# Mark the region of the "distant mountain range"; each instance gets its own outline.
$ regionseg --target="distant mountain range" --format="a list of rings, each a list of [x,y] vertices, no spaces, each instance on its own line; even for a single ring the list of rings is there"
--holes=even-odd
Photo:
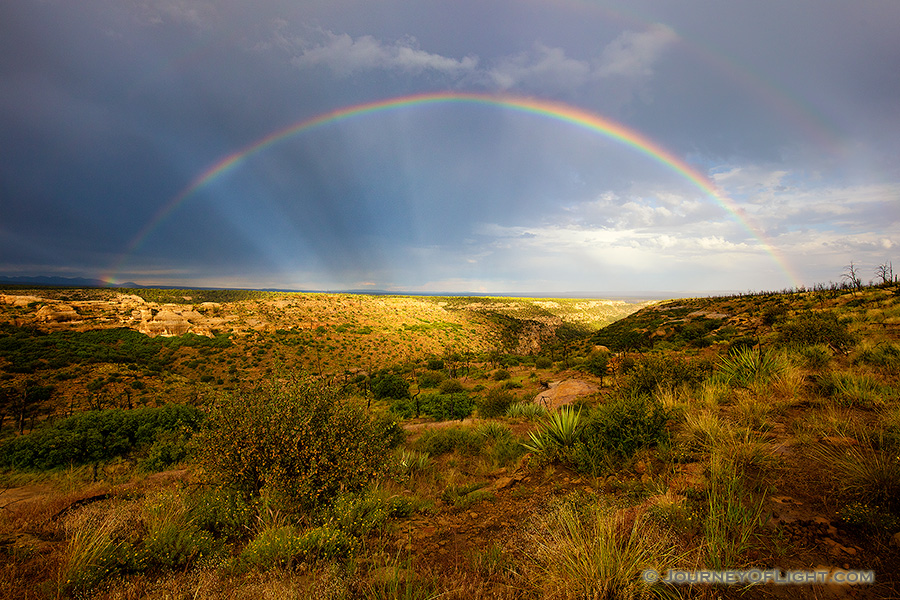
[[[110,284],[100,280],[85,278],[73,278],[50,276],[20,276],[14,277],[0,276],[0,285],[30,285],[79,288],[84,287],[110,287],[133,288],[140,288],[145,287],[132,282],[128,282],[119,284]]]
[[[381,295],[414,296],[439,296],[476,297],[488,295],[503,297],[522,297],[533,298],[544,297],[567,298],[587,298],[617,300],[632,302],[702,296],[731,294],[733,291],[709,292],[668,292],[650,291],[610,292],[556,292],[549,295],[545,292],[522,293],[518,292],[499,293],[471,292],[423,292],[393,291],[366,289],[322,290],[303,290],[283,288],[263,288],[258,291],[283,292],[329,293],[344,293],[374,296]],[[154,285],[142,285],[132,282],[112,284],[100,280],[80,277],[32,276],[0,276],[0,285],[27,286],[42,286],[76,288],[101,288],[170,289],[176,286]],[[223,289],[206,287],[190,286],[190,289]]]

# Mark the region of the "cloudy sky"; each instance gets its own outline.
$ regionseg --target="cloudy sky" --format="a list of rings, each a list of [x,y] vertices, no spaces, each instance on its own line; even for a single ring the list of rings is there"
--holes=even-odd
[[[12,0],[0,6],[0,275],[82,276],[152,285],[556,294],[578,292],[770,290],[839,280],[852,260],[867,281],[878,265],[900,257],[900,3],[890,0],[744,0],[622,0]],[[560,117],[568,111],[585,112],[644,144],[631,144],[605,130]],[[445,101],[403,102],[420,94],[441,94]],[[556,107],[548,112],[520,110],[526,104]]]

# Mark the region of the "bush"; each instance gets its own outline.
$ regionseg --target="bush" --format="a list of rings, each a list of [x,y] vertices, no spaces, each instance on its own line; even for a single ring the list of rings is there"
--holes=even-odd
[[[548,357],[540,356],[535,361],[535,367],[539,369],[546,369],[551,368],[553,364],[552,360]]]
[[[619,397],[609,403],[601,405],[589,413],[583,421],[580,439],[574,444],[573,461],[577,469],[595,475],[602,471],[609,458],[629,458],[640,448],[655,446],[668,440],[667,422],[672,415],[657,401],[648,396],[629,395]]]
[[[648,355],[635,363],[633,367],[626,373],[620,384],[620,392],[622,396],[651,395],[659,389],[671,390],[686,385],[694,387],[704,380],[711,369],[710,365],[704,362],[693,362],[670,356]]]
[[[384,399],[389,398],[396,399],[400,399],[409,397],[409,383],[402,377],[396,374],[388,374],[377,378],[373,386],[373,393],[376,399]]]
[[[445,378],[444,374],[439,371],[428,371],[421,374],[418,379],[418,384],[420,388],[437,388]]]
[[[241,491],[247,498],[258,497],[264,489],[269,488],[287,509],[311,510],[330,500],[340,492],[359,490],[386,467],[389,450],[389,434],[362,407],[331,388],[307,379],[294,378],[285,383],[274,381],[257,390],[236,395],[223,395],[212,407],[198,446],[199,461],[213,477]]]
[[[477,454],[485,443],[485,438],[469,428],[457,427],[444,428],[427,430],[416,442],[416,447],[420,452],[424,452],[431,456],[437,456],[454,451],[458,451],[469,454]]]
[[[833,312],[805,312],[785,322],[780,326],[778,334],[779,340],[784,344],[805,346],[819,344],[827,344],[838,350],[845,350],[852,346],[855,342],[854,336],[848,330],[847,322],[842,320]]]
[[[498,369],[493,373],[492,378],[497,381],[505,380],[510,378],[510,373],[505,369]]]
[[[499,388],[495,388],[488,391],[487,395],[479,400],[478,405],[478,409],[479,413],[482,417],[489,418],[497,417],[505,415],[508,408],[516,401],[516,397],[510,392]]]
[[[444,360],[436,358],[432,358],[427,360],[427,369],[434,371],[440,371],[444,369]]]
[[[467,393],[444,394],[440,393],[421,394],[418,399],[408,398],[397,400],[391,404],[390,411],[402,418],[408,418],[416,416],[416,400],[419,405],[419,415],[426,415],[438,420],[447,420],[462,419],[470,415],[474,408],[474,401]]]
[[[465,389],[460,382],[456,379],[447,379],[441,383],[439,389],[442,394],[454,394],[458,393],[465,392]]]
[[[26,435],[11,439],[0,447],[0,466],[24,469],[47,469],[74,464],[84,464],[102,461],[126,455],[133,451],[159,444],[160,461],[164,460],[162,447],[173,440],[164,432],[181,432],[176,435],[188,437],[198,428],[202,419],[202,412],[194,406],[176,404],[169,404],[162,407],[150,407],[131,410],[114,409],[84,412],[62,420]],[[170,448],[173,452],[178,453],[177,448]]]

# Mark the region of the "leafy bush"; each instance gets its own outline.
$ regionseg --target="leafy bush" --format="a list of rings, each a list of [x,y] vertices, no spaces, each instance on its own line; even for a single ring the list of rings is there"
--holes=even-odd
[[[660,388],[670,390],[685,385],[694,387],[704,380],[711,369],[708,363],[701,361],[690,361],[671,356],[649,355],[637,361],[634,365],[625,375],[619,385],[620,394],[624,396],[643,395],[651,395]]]
[[[506,380],[510,378],[510,372],[505,369],[498,369],[493,373],[492,378],[496,381],[501,381]]]
[[[474,400],[466,393],[454,393],[450,394],[436,393],[421,394],[419,398],[406,398],[397,400],[392,403],[390,408],[391,412],[403,418],[409,418],[416,415],[416,401],[419,406],[419,415],[426,415],[438,420],[447,420],[462,419],[470,415],[474,408]]]
[[[515,395],[506,390],[495,388],[488,391],[486,395],[478,401],[478,411],[481,416],[487,418],[491,418],[504,415],[508,409],[516,400]]]
[[[553,363],[549,357],[542,356],[535,359],[535,367],[539,369],[547,369],[552,367]]]
[[[583,362],[581,368],[591,374],[602,379],[606,374],[610,356],[610,352],[600,351],[594,351],[589,355],[588,359]]]
[[[258,497],[263,489],[269,488],[287,509],[309,510],[329,501],[341,491],[359,490],[386,467],[390,435],[363,408],[335,390],[307,378],[294,378],[285,383],[274,381],[254,391],[222,396],[212,407],[198,446],[200,462],[212,476],[242,492],[247,497]]]
[[[485,438],[469,428],[459,427],[446,427],[444,428],[427,430],[416,442],[416,447],[419,451],[424,452],[431,456],[437,456],[451,452],[458,451],[468,454],[477,454],[485,444]]]
[[[384,399],[389,398],[396,399],[400,399],[409,397],[409,383],[402,377],[396,374],[390,373],[377,378],[373,386],[373,393],[376,399]]]
[[[436,358],[432,358],[427,360],[427,369],[434,371],[440,371],[444,369],[444,360]]]
[[[460,393],[465,391],[465,389],[460,382],[456,379],[445,379],[440,385],[439,389],[442,394],[453,394]]]
[[[610,458],[632,456],[636,450],[646,447],[652,447],[669,440],[667,424],[672,415],[657,401],[648,396],[627,395],[618,397],[609,403],[600,405],[588,414],[583,423],[580,438],[575,442],[572,457],[573,462],[577,469],[596,475],[601,472]]]
[[[181,435],[189,437],[192,432],[199,427],[203,414],[198,408],[187,405],[169,404],[162,407],[148,407],[131,410],[113,409],[80,413],[25,435],[7,441],[0,448],[0,466],[24,469],[48,469],[73,464],[83,464],[108,460],[157,443],[166,445],[166,432],[184,431]],[[162,448],[158,446],[157,451],[162,453]]]
[[[439,371],[428,371],[421,374],[418,379],[418,385],[422,388],[437,388],[445,378],[445,375]]]
[[[851,347],[855,342],[855,338],[849,331],[847,322],[840,319],[835,312],[804,312],[781,324],[778,330],[778,337],[781,342],[788,345],[804,345],[827,344],[839,350],[845,350]]]

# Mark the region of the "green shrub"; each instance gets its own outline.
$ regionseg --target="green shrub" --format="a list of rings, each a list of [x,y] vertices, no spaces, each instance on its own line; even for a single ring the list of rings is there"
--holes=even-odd
[[[444,369],[444,360],[436,358],[432,358],[427,360],[427,369],[434,371],[440,371]]]
[[[445,375],[439,371],[427,371],[418,376],[418,384],[420,388],[437,388],[445,378]]]
[[[456,379],[446,379],[440,384],[439,389],[442,394],[454,394],[458,393],[465,392],[465,389],[460,382]]]
[[[485,443],[485,438],[479,435],[470,428],[458,427],[445,427],[437,429],[428,429],[416,442],[416,447],[419,451],[424,452],[432,456],[437,456],[454,451],[458,451],[468,454],[475,454],[480,452]]]
[[[673,356],[649,355],[639,360],[625,374],[619,386],[619,391],[622,396],[645,395],[651,395],[659,389],[671,390],[686,385],[695,387],[705,379],[711,369],[709,364],[704,361],[689,361]]]
[[[382,376],[376,379],[373,386],[373,393],[376,399],[384,399],[388,398],[397,399],[407,398],[410,394],[409,389],[409,384],[404,378],[399,375],[391,373]]]
[[[548,369],[552,367],[553,363],[549,357],[542,356],[535,359],[535,367],[539,369]]]
[[[835,312],[804,312],[782,323],[778,329],[778,338],[781,343],[788,345],[808,346],[818,344],[827,344],[839,350],[845,350],[851,347],[855,342],[855,338],[849,331],[847,322],[840,319]]]
[[[37,430],[29,434],[11,439],[0,446],[0,466],[24,469],[48,469],[74,464],[84,464],[103,461],[126,455],[133,451],[151,447],[158,442],[157,451],[162,452],[161,446],[167,445],[165,432],[177,432],[187,438],[201,424],[203,413],[195,407],[178,404],[169,404],[162,407],[148,407],[131,410],[113,409],[80,413]]]
[[[508,370],[504,369],[498,369],[493,373],[492,378],[496,381],[501,381],[506,380],[510,378],[510,374]]]
[[[198,455],[201,463],[211,476],[241,491],[247,497],[258,497],[264,488],[269,488],[287,509],[309,510],[322,505],[340,492],[358,490],[368,484],[371,478],[386,468],[389,445],[388,435],[362,407],[337,391],[307,378],[294,378],[285,383],[274,381],[254,391],[221,396],[212,407],[198,445]]]
[[[154,472],[164,470],[184,461],[190,456],[192,450],[190,443],[193,433],[190,429],[183,428],[175,430],[164,430],[157,433],[156,439],[147,449],[143,457],[139,462],[139,466],[144,470]]]
[[[418,401],[419,415],[429,416],[437,420],[446,420],[463,419],[471,414],[474,408],[474,400],[466,393],[440,394],[430,393],[422,394],[417,398],[406,398],[394,401],[390,408],[391,412],[402,418],[408,418],[416,416],[416,404]]]
[[[488,391],[488,393],[478,401],[478,411],[481,416],[487,418],[492,418],[504,415],[508,409],[516,400],[515,395],[508,391],[499,388],[495,388]]]
[[[657,401],[648,396],[628,395],[618,397],[609,403],[600,405],[590,412],[584,420],[580,438],[574,445],[571,459],[578,470],[596,475],[603,471],[611,458],[631,457],[639,448],[653,447],[669,440],[667,424],[672,415]]]

